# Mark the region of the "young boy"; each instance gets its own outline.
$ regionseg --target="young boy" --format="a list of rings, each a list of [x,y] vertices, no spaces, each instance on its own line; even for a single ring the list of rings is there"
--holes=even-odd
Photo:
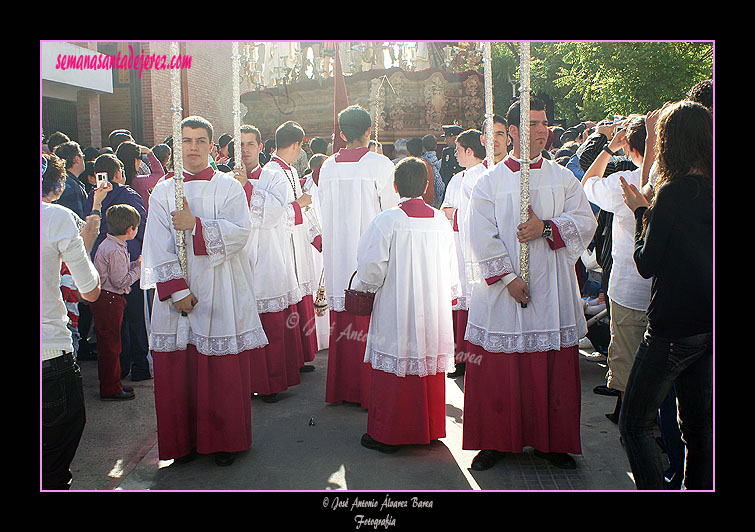
[[[130,261],[126,242],[136,237],[141,217],[135,208],[126,204],[117,204],[108,208],[105,215],[108,226],[108,234],[97,250],[94,260],[94,264],[100,276],[102,288],[100,298],[90,305],[95,322],[98,350],[98,372],[100,384],[100,398],[105,401],[118,401],[134,399],[135,395],[132,387],[122,387],[120,361],[121,341],[120,332],[126,301],[125,295],[129,293],[131,285],[140,279],[141,256],[135,261]]]
[[[427,205],[421,197],[427,183],[426,165],[416,157],[406,157],[395,168],[395,187],[401,197],[399,205],[377,215],[360,239],[357,256],[358,267],[352,288],[374,292],[375,296],[366,344],[364,361],[372,366],[367,429],[361,440],[363,446],[383,452],[394,452],[402,444],[428,444],[432,440],[445,437],[445,372],[454,365],[454,345],[452,315],[453,302],[460,292],[454,237],[452,229],[443,213]]]

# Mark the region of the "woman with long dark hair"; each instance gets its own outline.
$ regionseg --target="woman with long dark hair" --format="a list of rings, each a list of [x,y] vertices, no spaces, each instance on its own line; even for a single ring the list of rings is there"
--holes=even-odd
[[[652,200],[648,202],[635,186],[622,182],[625,204],[635,213],[635,242],[634,261],[641,276],[652,279],[647,331],[637,351],[627,384],[619,425],[637,489],[663,489],[663,468],[660,453],[653,434],[658,409],[674,385],[677,397],[679,426],[686,449],[683,485],[685,489],[711,490],[713,486],[712,460],[713,268],[713,157],[712,114],[706,106],[687,100],[665,106],[647,117],[646,155],[655,153],[658,175]],[[657,119],[657,130],[651,126]]]

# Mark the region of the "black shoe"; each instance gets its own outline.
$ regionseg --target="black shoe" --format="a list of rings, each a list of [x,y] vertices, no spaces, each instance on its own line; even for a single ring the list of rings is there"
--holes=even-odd
[[[106,401],[122,401],[134,399],[135,395],[133,391],[126,391],[124,388],[120,393],[108,396],[101,396],[101,400]]]
[[[395,452],[399,449],[400,445],[391,445],[382,443],[375,440],[366,433],[361,437],[361,445],[369,449],[376,450],[380,452],[389,454]]]
[[[260,394],[260,396],[263,402],[268,403],[274,403],[278,401],[278,395],[277,393],[273,393],[268,395]]]
[[[446,374],[448,378],[455,378],[460,377],[465,375],[465,363],[461,362],[463,363],[460,363],[456,364],[456,368],[454,372]]]
[[[301,373],[303,373],[315,371],[315,367],[311,365],[305,365],[301,367],[300,366],[299,371]]]
[[[609,419],[612,422],[616,424],[618,424],[619,420],[618,416],[614,413],[609,413],[611,414],[605,414],[605,417]]]
[[[547,453],[537,450],[534,451],[535,456],[546,459],[554,466],[564,469],[576,469],[576,462],[568,453],[555,453],[553,452]]]
[[[604,385],[599,385],[594,388],[593,391],[595,394],[609,396],[620,396],[621,393],[620,390],[610,388]]]
[[[183,464],[184,464],[188,463],[194,460],[198,455],[196,449],[192,449],[188,454],[178,458],[174,459],[174,463]]]
[[[123,391],[128,392],[133,392],[134,390],[134,388],[130,386],[122,385],[122,387]]]
[[[489,469],[499,461],[504,458],[506,453],[495,450],[482,450],[476,455],[471,464],[471,468],[476,471],[481,471]]]
[[[132,382],[136,382],[153,379],[153,376],[148,374],[145,376],[136,377],[132,372],[131,376],[131,380]]]
[[[231,465],[234,461],[237,453],[223,452],[216,452],[214,457],[216,465],[221,466],[227,466]]]

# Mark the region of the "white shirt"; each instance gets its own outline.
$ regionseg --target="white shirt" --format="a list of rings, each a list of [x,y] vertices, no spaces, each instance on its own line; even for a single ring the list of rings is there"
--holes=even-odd
[[[516,234],[519,223],[520,185],[520,172],[511,170],[503,161],[481,174],[472,193],[469,216],[469,227],[473,259],[479,264],[482,280],[500,276],[505,278],[489,285],[485,280],[475,285],[469,311],[465,339],[489,352],[523,353],[556,350],[577,345],[587,330],[574,264],[592,240],[597,224],[581,185],[569,170],[551,161],[543,160],[541,169],[530,168],[530,203],[535,214],[540,220],[551,220],[566,245],[554,251],[544,237],[529,242],[530,301],[524,309],[507,291],[506,280],[519,274],[520,247]]]
[[[628,184],[634,184],[639,190],[641,178],[641,168],[631,171],[616,172],[606,177],[593,176],[585,181],[584,189],[589,201],[595,204],[605,211],[613,213],[612,230],[612,255],[613,263],[609,279],[608,297],[620,305],[633,310],[645,311],[649,305],[652,279],[644,279],[639,275],[633,257],[634,249],[635,218],[633,212],[624,203],[619,178],[623,177]]]
[[[397,205],[400,198],[393,185],[394,166],[390,159],[381,154],[370,151],[366,148],[344,149],[331,156],[322,164],[318,184],[319,208],[321,213],[323,262],[325,274],[325,283],[329,309],[336,311],[345,311],[345,293],[352,275],[357,270],[357,249],[360,237],[378,213]]]
[[[453,367],[454,349],[453,325],[451,308],[452,302],[460,294],[453,232],[443,212],[426,205],[420,197],[411,201],[420,203],[425,212],[432,213],[432,217],[410,217],[399,205],[377,215],[360,239],[357,258],[358,267],[353,288],[375,292],[375,296],[365,350],[364,362],[371,363],[373,368],[400,376],[411,375],[427,376],[448,371]]]
[[[67,326],[69,320],[67,310],[61,294],[61,262],[65,262],[79,292],[86,293],[95,289],[99,282],[99,276],[86,251],[83,240],[79,234],[78,216],[70,210],[60,205],[42,202],[41,207],[41,295],[42,302],[41,331],[43,359],[54,358],[48,351],[52,350],[71,352],[73,348],[71,333]]]

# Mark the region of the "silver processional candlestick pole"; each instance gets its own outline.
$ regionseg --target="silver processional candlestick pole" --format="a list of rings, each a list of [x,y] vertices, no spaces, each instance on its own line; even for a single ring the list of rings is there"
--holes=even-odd
[[[172,115],[173,137],[173,162],[176,210],[182,210],[184,201],[182,146],[182,137],[181,126],[182,116],[180,70],[174,68],[171,72]],[[177,255],[184,279],[188,280],[186,245],[184,231],[176,231]],[[173,57],[177,57],[179,53],[179,42],[170,42],[170,50]]]
[[[529,218],[530,193],[529,186],[530,156],[530,42],[520,42],[520,157],[521,161],[520,172],[520,223],[526,222]],[[520,245],[519,264],[519,277],[529,286],[529,244],[523,241]],[[521,303],[521,308],[526,308],[527,303]]]
[[[493,116],[492,75],[491,42],[483,42],[483,49],[484,75],[485,101],[485,139],[484,144],[486,148],[486,160],[489,168],[492,168],[494,161],[494,129]]]
[[[241,128],[240,91],[240,61],[239,42],[232,42],[232,54],[231,58],[232,64],[232,75],[234,132],[234,165],[235,169],[242,169]]]

